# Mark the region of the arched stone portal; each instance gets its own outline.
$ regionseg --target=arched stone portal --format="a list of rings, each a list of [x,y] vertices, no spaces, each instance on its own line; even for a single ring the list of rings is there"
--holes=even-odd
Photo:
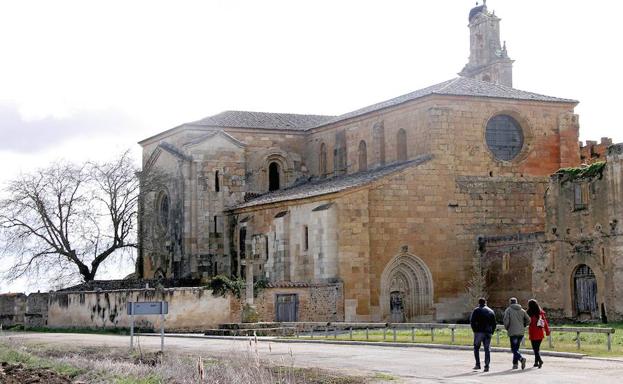
[[[431,272],[424,262],[416,256],[404,250],[390,261],[381,275],[381,290],[380,299],[382,315],[385,320],[393,322],[403,322],[413,321],[419,317],[431,315],[433,310],[433,285]]]

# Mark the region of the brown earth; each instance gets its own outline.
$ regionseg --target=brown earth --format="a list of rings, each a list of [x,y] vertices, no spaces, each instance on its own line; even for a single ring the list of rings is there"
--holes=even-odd
[[[5,384],[34,384],[38,383],[53,384],[72,384],[71,380],[65,376],[56,373],[48,369],[39,368],[37,369],[27,368],[21,364],[9,364],[3,361],[0,366],[0,383]]]

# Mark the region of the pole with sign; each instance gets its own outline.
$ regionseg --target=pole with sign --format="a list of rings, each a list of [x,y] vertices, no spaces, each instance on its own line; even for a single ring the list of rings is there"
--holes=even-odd
[[[164,347],[164,315],[168,313],[168,302],[164,301],[157,302],[127,302],[127,312],[131,319],[130,329],[131,335],[130,346],[131,350],[133,349],[134,327],[134,315],[160,315],[161,321],[160,323],[161,327],[160,331],[161,337],[161,350],[163,353]]]

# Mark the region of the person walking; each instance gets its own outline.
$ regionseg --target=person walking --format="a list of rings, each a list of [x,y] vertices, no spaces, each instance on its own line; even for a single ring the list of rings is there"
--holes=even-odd
[[[496,329],[496,324],[495,315],[492,309],[487,306],[485,298],[479,298],[478,305],[473,311],[470,317],[470,324],[474,334],[474,338],[473,342],[474,348],[474,354],[476,363],[473,369],[477,370],[481,369],[479,349],[482,343],[484,349],[485,359],[484,372],[488,372],[490,363],[490,344],[492,336]]]
[[[532,299],[528,303],[528,308],[527,313],[530,318],[530,322],[528,330],[529,332],[529,338],[534,352],[535,360],[534,366],[540,369],[543,364],[540,354],[540,346],[542,341],[546,335],[549,336],[550,332],[549,325],[545,313],[541,308],[536,300]]]
[[[513,369],[518,369],[518,363],[521,363],[521,368],[525,369],[526,360],[519,352],[520,345],[524,337],[525,329],[530,323],[530,318],[526,312],[517,301],[515,297],[509,299],[510,305],[505,311],[503,320],[505,328],[510,339],[511,350],[513,354]]]

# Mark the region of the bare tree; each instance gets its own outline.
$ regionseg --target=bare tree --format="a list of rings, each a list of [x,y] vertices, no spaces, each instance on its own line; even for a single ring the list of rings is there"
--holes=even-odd
[[[57,163],[31,174],[24,175],[8,183],[6,190],[6,198],[0,201],[0,257],[10,261],[5,274],[6,280],[14,280],[24,276],[38,278],[44,276],[51,277],[58,282],[67,282],[79,280],[90,281],[94,279],[102,263],[114,254],[133,255],[137,246],[136,225],[141,183],[148,191],[150,183],[140,181],[138,171],[127,151],[112,162],[79,164]]]
[[[478,299],[483,298],[488,299],[486,276],[488,269],[484,261],[480,251],[476,251],[474,256],[472,259],[472,272],[470,278],[465,287],[465,290],[467,298],[467,309],[470,310],[478,305]]]

